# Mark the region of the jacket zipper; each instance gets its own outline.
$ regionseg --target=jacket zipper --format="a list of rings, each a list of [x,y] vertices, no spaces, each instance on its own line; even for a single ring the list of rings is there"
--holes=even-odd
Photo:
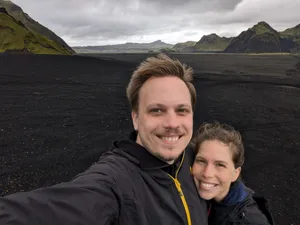
[[[187,219],[188,225],[192,225],[190,213],[187,202],[186,201],[184,194],[182,190],[181,185],[178,179],[177,180],[178,173],[181,167],[184,160],[185,152],[184,152],[180,165],[177,170],[175,176],[175,178],[173,177],[169,174],[168,174],[172,179],[174,182],[179,194],[183,204],[185,211]]]

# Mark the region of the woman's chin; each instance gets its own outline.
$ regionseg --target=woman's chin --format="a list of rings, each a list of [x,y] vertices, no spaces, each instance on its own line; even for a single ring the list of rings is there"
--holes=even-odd
[[[209,201],[207,200],[211,200],[216,196],[211,196],[206,194],[199,193],[200,197],[203,199]]]

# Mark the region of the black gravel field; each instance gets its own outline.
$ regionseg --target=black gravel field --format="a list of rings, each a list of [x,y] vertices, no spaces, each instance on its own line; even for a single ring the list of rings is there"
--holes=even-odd
[[[0,55],[0,191],[2,196],[13,193],[51,185],[69,180],[77,174],[83,171],[98,159],[100,155],[110,147],[113,140],[127,137],[132,128],[130,117],[130,110],[125,95],[125,88],[134,69],[149,54],[103,54],[92,57],[86,56],[15,55]],[[273,213],[277,225],[298,225],[300,220],[300,140],[300,73],[297,69],[300,59],[296,56],[265,56],[201,55],[181,55],[172,55],[193,67],[195,72],[194,83],[198,93],[197,106],[195,114],[195,130],[202,121],[217,120],[231,124],[242,133],[246,148],[246,161],[243,171],[243,177],[246,184],[270,200]],[[289,70],[293,70],[292,76],[285,73]]]

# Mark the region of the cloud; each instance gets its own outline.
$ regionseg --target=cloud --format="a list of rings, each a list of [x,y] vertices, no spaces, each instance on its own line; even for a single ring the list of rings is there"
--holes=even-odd
[[[290,0],[286,1],[276,0],[269,1],[253,0],[243,1],[237,5],[234,11],[230,13],[226,13],[222,18],[216,18],[214,22],[221,24],[246,23],[255,23],[259,21],[265,21],[271,24],[296,24],[300,23],[300,16],[299,12],[300,8],[300,1]]]
[[[190,0],[183,1],[179,0],[91,0],[70,0],[66,1],[56,0],[49,0],[45,1],[35,0],[12,0],[34,19],[47,27],[66,40],[69,45],[91,45],[117,43],[132,42],[147,42],[154,41],[159,39],[171,43],[181,42],[189,40],[198,41],[202,35],[212,33],[228,36],[234,36],[239,34],[243,30],[263,20],[267,22],[276,29],[283,29],[297,25],[300,21],[300,17],[298,12],[300,8],[300,1],[296,0],[287,0],[283,2],[276,0]]]

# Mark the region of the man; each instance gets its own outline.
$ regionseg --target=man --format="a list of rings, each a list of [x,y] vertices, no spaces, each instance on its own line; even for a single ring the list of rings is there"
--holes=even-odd
[[[71,224],[86,225],[148,225],[152,224],[159,225],[207,225],[206,203],[199,198],[190,171],[191,160],[185,150],[192,137],[193,123],[193,115],[196,99],[196,91],[191,83],[192,77],[192,69],[165,55],[160,55],[156,57],[151,57],[142,62],[133,74],[127,89],[127,96],[132,108],[132,118],[135,131],[131,134],[131,139],[114,142],[113,148],[102,156],[98,162],[69,182],[24,193],[18,193],[0,199],[0,225],[36,225],[40,224],[47,225]]]

